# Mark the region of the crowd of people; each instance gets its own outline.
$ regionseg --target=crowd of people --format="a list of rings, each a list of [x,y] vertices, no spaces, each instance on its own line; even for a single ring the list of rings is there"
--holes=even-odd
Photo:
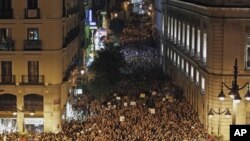
[[[164,80],[162,74],[159,62],[159,50],[156,48],[150,47],[141,42],[137,43],[133,40],[136,38],[131,35],[135,35],[139,38],[136,34],[132,34],[137,27],[129,27],[122,36],[124,45],[122,51],[128,64],[127,69],[124,71],[126,76],[117,86],[117,87],[111,90],[109,96],[98,100],[91,97],[91,93],[76,96],[72,95],[72,99],[71,104],[75,105],[74,111],[77,113],[77,117],[70,120],[65,120],[59,132],[37,133],[30,133],[27,135],[20,135],[16,133],[10,133],[0,134],[0,141],[85,141],[204,141],[208,140],[209,135],[203,125],[199,120],[197,114],[183,96],[183,91],[179,88],[175,87],[170,81]],[[148,33],[142,33],[141,35],[148,35]]]
[[[120,35],[120,40],[123,46],[124,45],[131,43],[138,42],[138,41],[141,43],[151,44],[152,42],[152,25],[150,24],[150,20],[148,16],[144,15],[137,15],[135,14],[129,18],[125,28],[123,30],[121,34]]]
[[[151,47],[135,44],[127,44],[127,45],[123,47],[121,51],[124,56],[125,61],[128,62],[125,64],[127,64],[124,70],[123,69],[123,73],[127,74],[131,74],[140,71],[147,71],[161,67],[160,66],[160,62],[159,53],[158,49]]]

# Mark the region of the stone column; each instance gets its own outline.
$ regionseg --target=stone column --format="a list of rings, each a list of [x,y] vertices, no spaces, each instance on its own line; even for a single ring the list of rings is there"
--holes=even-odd
[[[18,128],[17,126],[17,131],[21,133],[24,133],[24,114],[22,110],[23,110],[24,100],[23,93],[20,91],[18,91],[17,100],[17,111],[18,109],[17,114],[17,122]]]

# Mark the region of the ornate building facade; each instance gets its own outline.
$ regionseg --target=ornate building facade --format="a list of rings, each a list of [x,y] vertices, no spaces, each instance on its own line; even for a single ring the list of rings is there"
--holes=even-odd
[[[23,132],[31,130],[42,131],[51,131],[60,130],[61,122],[64,106],[66,102],[68,91],[70,87],[68,80],[71,69],[77,64],[80,43],[79,24],[79,0],[55,0],[51,1],[37,0],[21,0],[17,1],[11,0],[0,0],[0,88],[0,132],[5,131],[16,130],[19,132]]]
[[[183,89],[186,98],[194,108],[203,124],[207,128],[209,133],[222,134],[225,140],[229,140],[229,124],[250,124],[250,102],[243,100],[244,96],[247,91],[247,86],[239,90],[240,95],[242,99],[240,104],[234,104],[228,95],[224,101],[219,101],[218,96],[222,89],[226,95],[229,91],[222,82],[231,87],[234,77],[234,67],[236,57],[238,61],[238,67],[237,82],[240,88],[250,81],[250,66],[249,59],[250,53],[249,49],[250,43],[250,23],[249,10],[250,2],[247,0],[229,0],[231,1],[217,0],[212,1],[206,0],[163,0],[161,5],[163,9],[156,11],[162,13],[162,26],[158,32],[161,38],[159,46],[162,46],[162,55],[163,67],[168,75],[172,77],[173,83]],[[232,118],[226,118],[222,113],[212,118],[208,118],[208,113],[211,108],[218,113],[228,109],[232,114]]]

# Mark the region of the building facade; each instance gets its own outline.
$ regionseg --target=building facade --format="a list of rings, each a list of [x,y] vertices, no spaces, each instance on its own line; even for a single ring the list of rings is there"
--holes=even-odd
[[[14,130],[19,132],[34,131],[53,131],[60,130],[62,117],[70,84],[68,80],[71,71],[76,65],[78,60],[80,41],[79,26],[80,22],[79,15],[79,0],[55,0],[51,1],[37,0],[21,0],[17,1],[11,0],[0,0],[0,87],[1,91],[0,96],[0,132]]]
[[[229,91],[221,82],[225,82],[230,88],[233,78],[235,60],[237,57],[238,63],[238,83],[240,88],[250,81],[249,47],[250,45],[250,23],[249,10],[250,2],[247,0],[229,0],[231,1],[217,0],[212,1],[206,0],[162,0],[162,9],[157,11],[162,14],[162,26],[160,31],[156,29],[160,38],[159,42],[162,47],[162,55],[163,67],[168,75],[172,77],[173,83],[183,89],[186,98],[194,108],[201,121],[210,133],[223,135],[223,140],[229,140],[229,125],[233,123],[232,118],[226,118],[223,113],[212,118],[208,118],[209,109],[213,108],[214,111],[221,112],[228,108],[236,120],[235,124],[250,124],[250,103],[243,100],[238,104],[234,104],[228,95],[222,103],[217,97],[223,88],[226,95]],[[239,91],[241,96],[244,100],[244,94],[248,91],[246,86]]]

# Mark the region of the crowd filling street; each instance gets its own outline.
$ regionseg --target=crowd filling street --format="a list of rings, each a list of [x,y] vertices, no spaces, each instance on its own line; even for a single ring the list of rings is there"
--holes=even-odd
[[[79,96],[76,102],[78,113],[85,118],[68,120],[63,123],[60,131],[55,133],[54,132],[34,133],[32,132],[26,135],[20,135],[16,133],[6,133],[0,135],[0,141],[72,141],[204,141],[208,140],[209,135],[203,125],[199,120],[197,114],[183,96],[183,91],[179,88],[173,85],[163,74],[160,67],[159,49],[152,45],[152,40],[149,40],[150,31],[143,31],[143,33],[136,33],[142,31],[134,30],[136,27],[129,25],[124,29],[124,33],[121,34],[121,39],[123,44],[122,54],[123,52],[127,65],[126,69],[122,70],[125,76],[115,89],[110,90],[110,95],[104,99],[100,100],[94,99],[86,95]],[[151,29],[150,25],[145,24],[143,29]],[[132,35],[137,35],[138,39],[136,41]],[[143,38],[146,42],[141,42]],[[132,18],[130,22],[134,22]]]

